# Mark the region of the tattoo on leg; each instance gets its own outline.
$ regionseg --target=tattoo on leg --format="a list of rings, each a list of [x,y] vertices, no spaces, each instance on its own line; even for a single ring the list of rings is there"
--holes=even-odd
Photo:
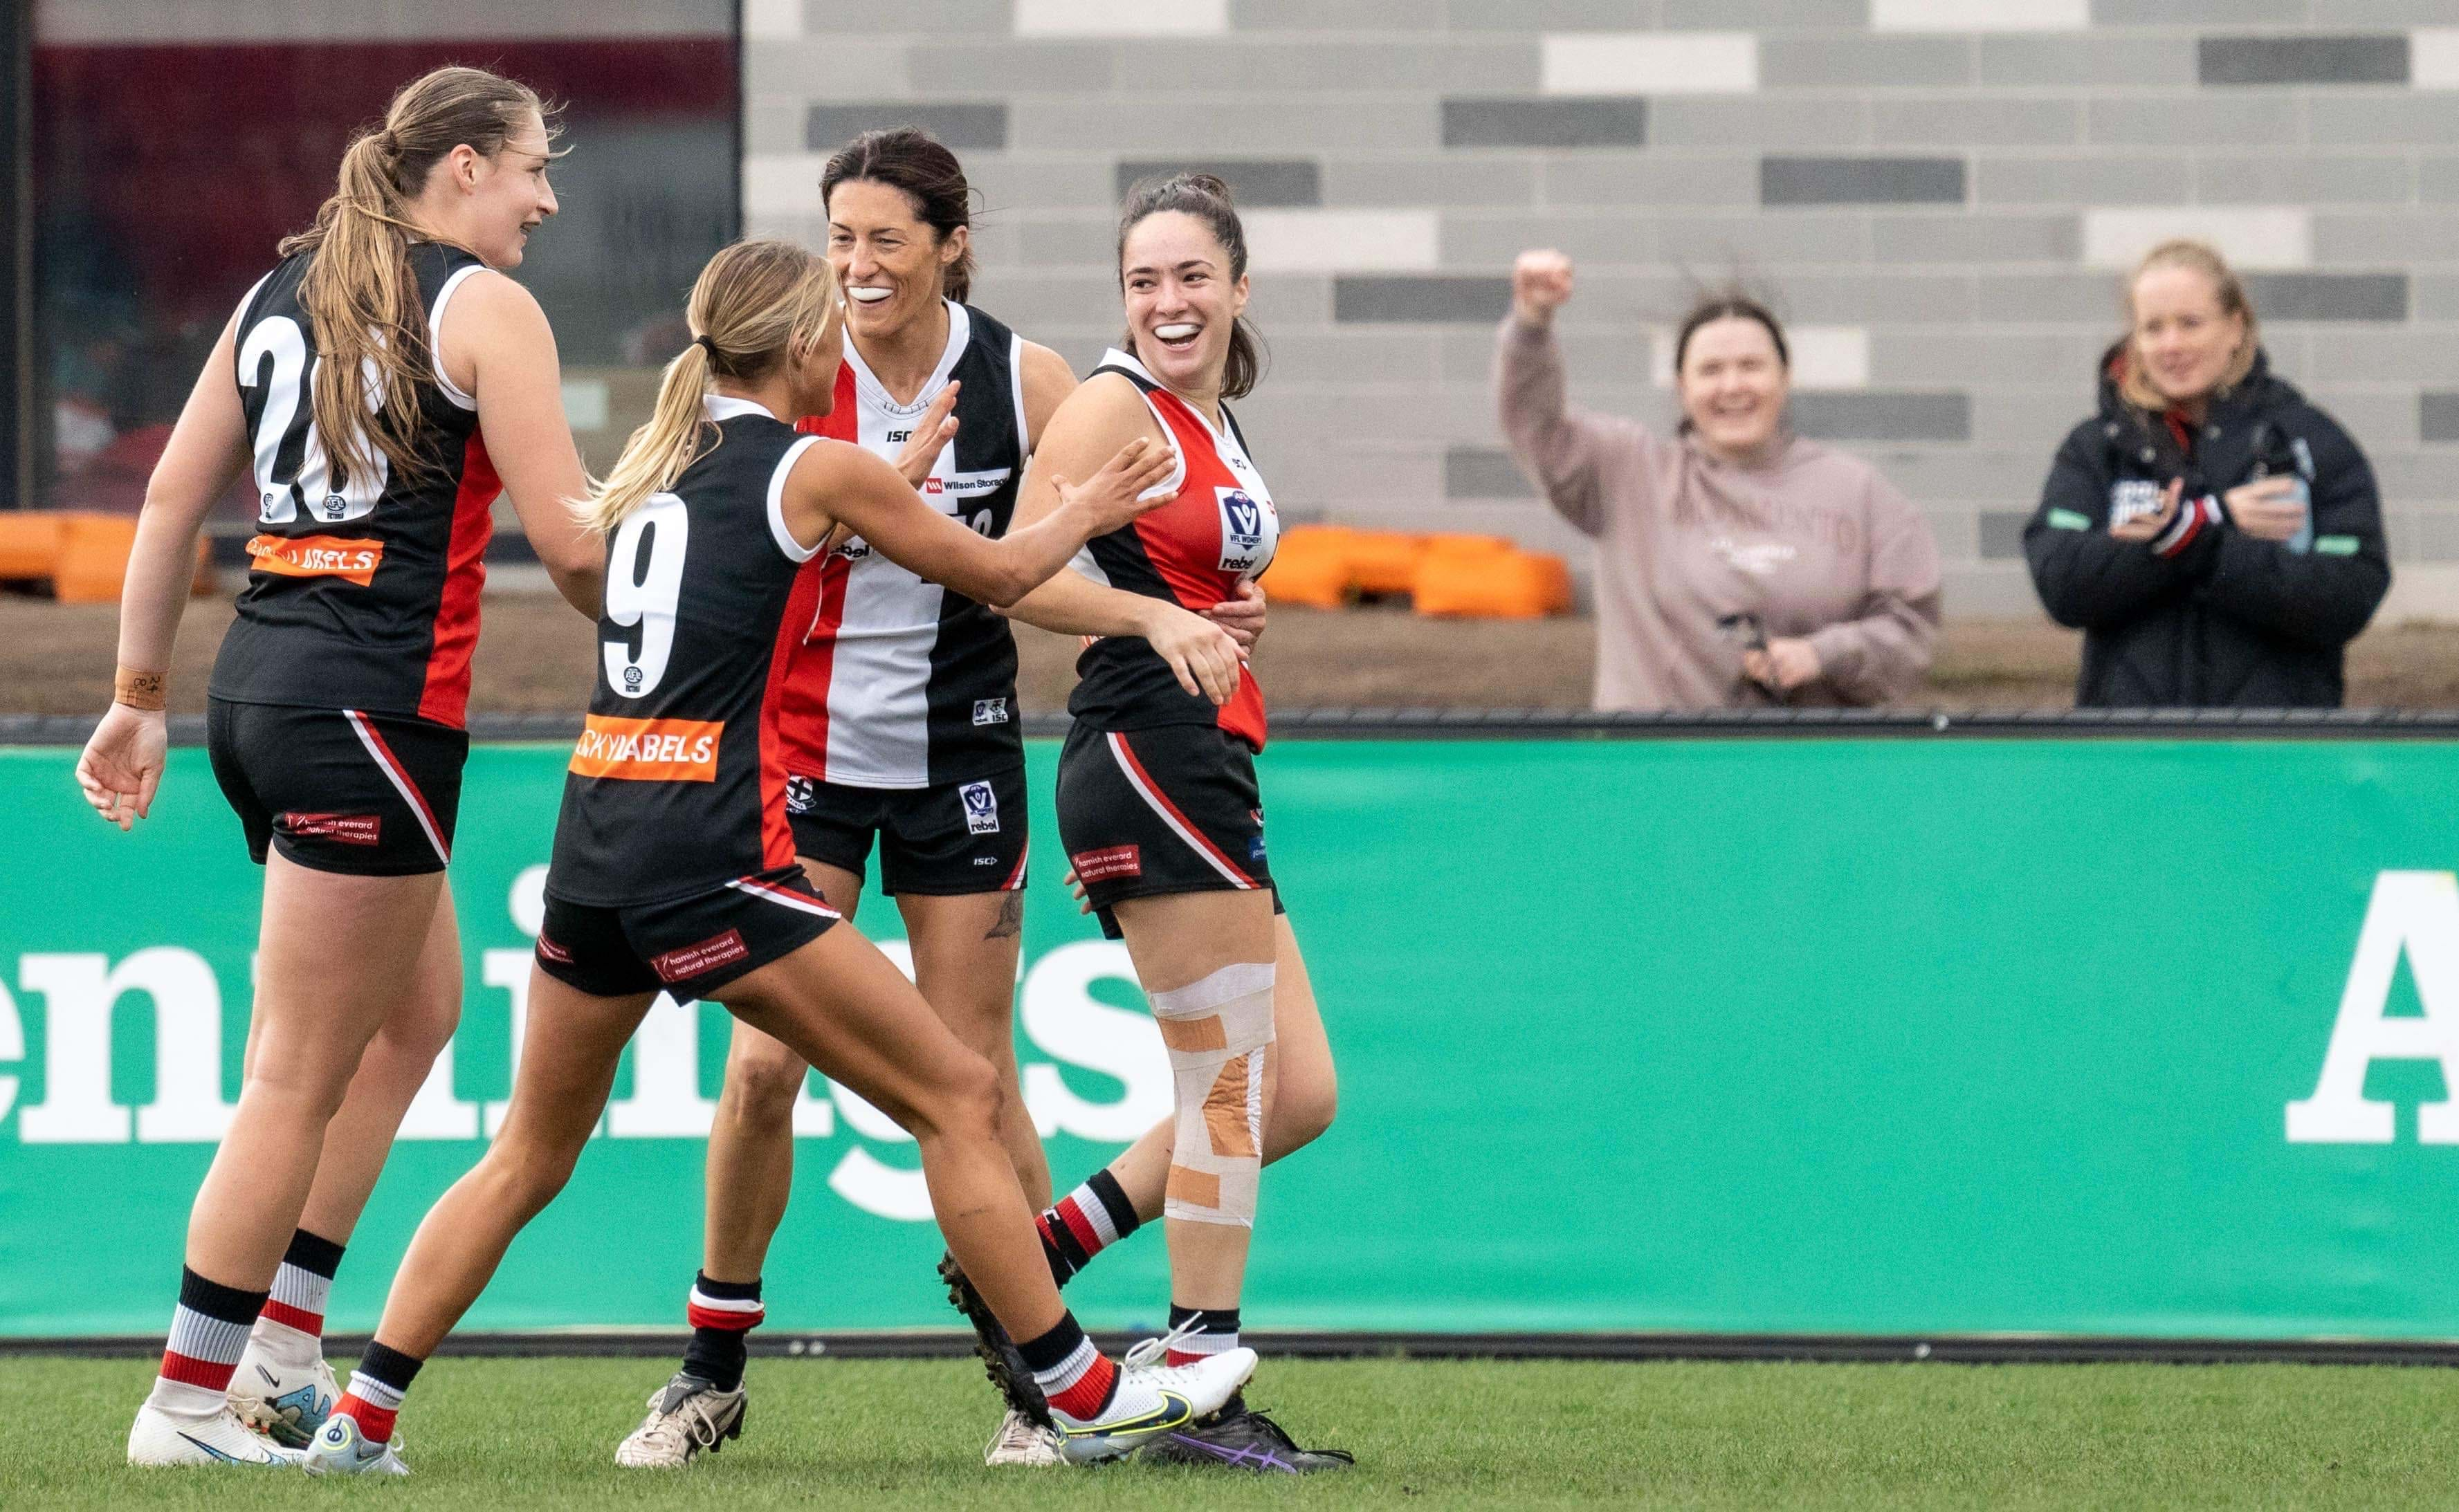
[[[996,920],[984,936],[985,940],[1014,937],[1020,934],[1022,912],[1022,892],[1020,889],[1005,892]]]

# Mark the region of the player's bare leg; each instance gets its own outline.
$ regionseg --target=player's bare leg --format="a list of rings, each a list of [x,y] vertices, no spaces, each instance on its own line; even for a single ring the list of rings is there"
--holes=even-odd
[[[236,1110],[192,1208],[179,1311],[166,1360],[223,1346],[208,1384],[198,1367],[181,1365],[182,1379],[160,1378],[132,1429],[129,1454],[134,1463],[263,1462],[263,1441],[240,1426],[225,1398],[230,1375],[308,1201],[327,1127],[343,1106],[370,1041],[407,999],[437,910],[444,875],[376,877],[325,872],[299,866],[276,850],[268,857],[263,904],[251,1056]]]
[[[404,1117],[457,1027],[462,1001],[463,968],[453,898],[448,882],[440,889],[425,949],[413,968],[408,992],[367,1047],[340,1109],[326,1126],[312,1186],[296,1228],[329,1243],[334,1257],[347,1242],[381,1174]],[[249,1422],[287,1447],[304,1448],[337,1398],[340,1391],[323,1352],[322,1336],[296,1311],[269,1308],[256,1324],[230,1390],[234,1408]],[[252,1066],[259,1039],[252,1028],[247,1054]],[[277,1281],[276,1301],[285,1297]]]

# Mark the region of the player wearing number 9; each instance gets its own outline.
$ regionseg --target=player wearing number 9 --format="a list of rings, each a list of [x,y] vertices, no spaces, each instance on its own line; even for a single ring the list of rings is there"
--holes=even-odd
[[[828,262],[788,242],[755,240],[722,250],[697,280],[687,312],[695,342],[666,368],[655,410],[594,494],[586,519],[609,538],[599,674],[556,829],[518,1074],[503,1130],[479,1164],[446,1193],[417,1230],[354,1384],[308,1453],[309,1470],[385,1468],[393,1414],[412,1375],[474,1300],[517,1231],[559,1191],[602,1112],[621,1051],[659,992],[719,1001],[912,1131],[945,1237],[1008,1332],[1064,1357],[1094,1388],[1051,1402],[1079,1458],[1111,1455],[1226,1400],[1253,1366],[1251,1353],[1196,1372],[1114,1366],[1095,1354],[1059,1300],[1030,1208],[998,1133],[998,1082],[987,1060],[958,1040],[901,974],[813,891],[795,861],[776,714],[790,647],[809,623],[817,582],[801,566],[847,532],[923,576],[986,603],[1007,605],[1061,570],[1087,538],[1122,527],[1153,506],[1138,499],[1175,465],[1167,445],[1144,439],[1116,451],[1083,486],[1059,481],[1060,504],[1039,524],[990,541],[930,507],[888,462],[853,444],[797,434],[788,417],[828,411],[840,361],[843,313]]]
[[[587,487],[562,411],[555,341],[534,299],[497,270],[518,265],[529,232],[556,212],[549,115],[530,89],[480,70],[449,68],[410,82],[342,158],[337,191],[246,296],[217,342],[151,480],[123,592],[116,700],[84,751],[76,776],[96,811],[124,830],[148,812],[165,764],[164,683],[202,519],[242,470],[252,470],[259,514],[250,573],[208,688],[209,756],[265,876],[250,1048],[239,1105],[193,1206],[179,1298],[160,1377],[130,1434],[129,1460],[142,1464],[263,1462],[270,1453],[232,1408],[302,1445],[333,1402],[320,1340],[324,1292],[410,1103],[457,1022],[462,966],[446,870],[467,743],[462,722],[492,499],[508,491],[540,558],[577,608],[596,612],[600,570],[593,544],[563,504]]]

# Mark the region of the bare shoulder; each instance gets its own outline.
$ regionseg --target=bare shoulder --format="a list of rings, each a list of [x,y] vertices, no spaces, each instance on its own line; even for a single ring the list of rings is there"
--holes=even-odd
[[[1071,365],[1055,350],[1028,340],[1020,343],[1020,375],[1029,391],[1037,388],[1052,388],[1061,393],[1076,388],[1077,380]]]
[[[1114,449],[1138,436],[1161,436],[1160,429],[1140,389],[1125,376],[1113,372],[1097,372],[1076,388],[1066,398],[1050,420],[1045,439],[1087,447],[1102,446]]]

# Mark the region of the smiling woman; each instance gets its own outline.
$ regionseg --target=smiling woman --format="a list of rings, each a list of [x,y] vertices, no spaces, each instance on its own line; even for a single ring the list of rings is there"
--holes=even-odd
[[[1794,435],[1784,427],[1791,357],[1780,324],[1761,303],[1734,292],[1701,298],[1679,326],[1674,367],[1684,418],[1673,438],[1659,438],[1636,421],[1571,408],[1551,321],[1572,293],[1573,266],[1559,251],[1524,252],[1514,269],[1514,309],[1500,331],[1497,380],[1503,428],[1518,459],[1569,522],[1597,540],[1598,662],[1594,702],[1600,709],[1686,709],[1769,704],[1871,704],[1905,695],[1928,666],[1939,618],[1939,559],[1926,521],[1867,462]]]
[[[2102,358],[2099,413],[2076,426],[2058,453],[2024,541],[2035,585],[2050,617],[2086,634],[2076,703],[2088,706],[2338,706],[2343,699],[2343,644],[2363,630],[2388,589],[2389,570],[2375,483],[2366,460],[2345,430],[2269,369],[2255,311],[2241,281],[2214,247],[2183,239],[2154,247],[2125,284],[2126,333]]]

